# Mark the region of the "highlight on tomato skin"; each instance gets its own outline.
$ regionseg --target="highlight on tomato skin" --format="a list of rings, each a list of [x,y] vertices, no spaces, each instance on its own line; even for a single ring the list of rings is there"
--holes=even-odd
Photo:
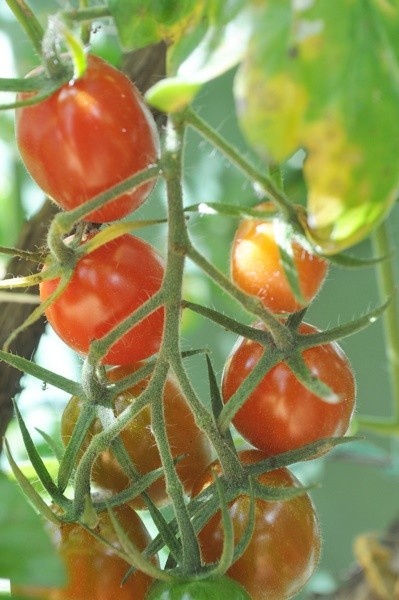
[[[153,581],[149,576],[138,570],[121,585],[121,583],[130,565],[116,554],[112,550],[77,523],[62,523],[58,525],[47,521],[46,527],[54,544],[54,551],[58,553],[65,564],[67,579],[66,586],[53,588],[23,586],[11,581],[12,594],[43,600],[131,600],[144,600]],[[150,543],[151,539],[143,523],[137,513],[126,504],[114,508],[114,513],[130,539],[140,551]],[[107,512],[100,512],[96,532],[106,539],[118,549],[122,548]]]
[[[34,180],[46,194],[66,211],[77,207],[156,162],[159,154],[159,140],[156,125],[137,88],[124,74],[97,56],[88,55],[88,68],[82,78],[64,85],[48,98],[37,104],[16,109],[16,138],[19,151],[26,168]],[[131,191],[126,192],[103,207],[92,212],[86,217],[87,221],[102,223],[121,219],[139,207],[147,198],[154,186],[154,181],[150,181]],[[17,101],[28,99],[33,94],[24,92],[17,95]],[[41,71],[40,67],[27,76],[36,75]]]
[[[139,238],[125,234],[103,245],[81,258],[77,263],[70,281],[63,293],[45,311],[47,320],[58,335],[67,345],[77,352],[84,355],[88,353],[91,342],[104,336],[143,304],[161,288],[164,272],[164,261],[152,246]],[[129,364],[146,358],[158,352],[163,335],[164,309],[160,307],[154,311],[132,328],[113,344],[102,361],[105,364],[116,365]],[[40,285],[40,297],[43,302],[56,290],[59,279],[43,281]],[[88,239],[94,235],[89,233]]]
[[[233,418],[233,424],[242,436],[251,444],[264,452],[269,456],[294,449],[323,438],[344,436],[347,431],[354,411],[356,396],[356,384],[352,368],[345,354],[337,343],[334,342],[304,350],[302,354],[303,359],[313,375],[328,385],[338,398],[337,402],[329,403],[314,394],[301,384],[286,363],[280,362],[267,373],[249,396]],[[239,337],[225,365],[222,378],[222,394],[224,403],[227,403],[258,362],[263,353],[267,351],[259,343]],[[299,334],[310,334],[318,331],[315,327],[303,322],[299,328]],[[266,330],[263,323],[255,323],[256,328]]]
[[[295,296],[291,288],[283,267],[279,249],[275,235],[275,219],[266,220],[262,219],[247,218],[242,220],[237,229],[232,245],[230,261],[231,277],[238,287],[250,295],[260,297],[265,307],[275,313],[292,313],[309,304],[319,291],[326,276],[328,268],[328,262],[320,257],[311,254],[296,241],[292,242],[293,256],[298,275],[300,287],[305,303],[301,304]],[[262,211],[270,207],[270,203],[262,203],[256,207]]]
[[[212,455],[210,443],[204,433],[196,426],[193,415],[177,382],[173,376],[169,375],[164,386],[164,414],[167,433],[173,457],[179,459],[176,465],[177,473],[184,486],[185,491],[189,494],[196,477],[210,462]],[[161,467],[161,460],[151,425],[151,409],[148,405],[119,433],[124,445],[139,473],[144,474]],[[109,448],[99,455],[93,466],[92,479],[95,484],[107,492],[118,493],[132,483]],[[61,436],[65,446],[69,440],[83,407],[83,401],[75,396],[68,401],[61,418]],[[150,378],[145,378],[137,384],[120,393],[113,401],[114,414],[117,416],[130,406],[147,386]],[[171,502],[166,491],[164,477],[160,476],[146,491],[157,506],[162,506]],[[138,363],[131,365],[115,367],[107,371],[107,376],[110,382],[115,382],[139,369],[145,363]],[[80,455],[87,447],[91,437],[102,430],[101,423],[96,419],[89,430],[89,435],[82,444]],[[140,495],[128,503],[135,509],[147,508]]]
[[[286,600],[298,593],[314,573],[319,561],[321,546],[321,539],[317,514],[309,494],[304,494],[287,500],[267,501],[255,498],[255,527],[250,543],[242,555],[228,570],[226,574],[244,587],[253,600]],[[198,534],[203,561],[212,563],[220,559],[223,546],[223,530],[219,511],[208,522]],[[229,503],[229,511],[233,524],[236,545],[243,535],[247,525],[250,501],[248,496],[241,495]],[[282,468],[258,476],[258,481],[263,485],[279,487],[297,487],[301,484],[288,469]],[[220,463],[216,460],[199,476],[193,487],[193,498],[214,482],[214,472],[221,473]],[[265,459],[267,455],[257,450],[246,450],[239,453],[242,464],[253,464]]]

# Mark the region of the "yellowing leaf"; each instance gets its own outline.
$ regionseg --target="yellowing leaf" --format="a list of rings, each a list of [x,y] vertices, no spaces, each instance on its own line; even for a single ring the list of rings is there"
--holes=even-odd
[[[257,3],[257,27],[251,39],[245,60],[238,73],[235,90],[240,123],[250,142],[264,155],[278,161],[285,160],[300,147],[306,151],[304,174],[308,190],[308,233],[320,251],[332,254],[352,245],[366,236],[388,212],[399,192],[399,35],[399,5],[397,1],[381,0],[316,0],[269,0]]]

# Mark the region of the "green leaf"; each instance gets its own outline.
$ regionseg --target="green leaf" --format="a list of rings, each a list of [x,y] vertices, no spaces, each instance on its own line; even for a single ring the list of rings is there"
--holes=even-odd
[[[190,104],[196,94],[203,84],[217,77],[237,65],[241,60],[246,49],[252,26],[251,13],[242,0],[232,3],[228,2],[221,4],[216,14],[208,15],[207,26],[201,25],[190,32],[168,50],[168,71],[170,77],[155,84],[146,94],[147,102],[157,108],[165,112],[173,112],[181,110]]]
[[[304,164],[304,174],[308,190],[308,234],[321,253],[332,254],[352,245],[365,237],[387,213],[397,196],[399,185],[399,38],[397,34],[399,23],[399,5],[373,1],[354,2],[350,0],[320,0],[316,2],[292,2],[288,0],[270,0],[258,7],[257,27],[251,39],[248,53],[236,79],[235,92],[241,125],[249,140],[262,153],[277,161],[283,161],[301,146],[307,151],[307,157]]]
[[[204,4],[204,0],[108,0],[109,9],[113,17],[118,33],[120,41],[125,50],[132,50],[156,43],[163,39],[170,42],[183,36],[186,30],[192,27],[201,16]]]
[[[58,557],[50,540],[43,527],[43,520],[34,511],[23,496],[17,485],[9,481],[4,475],[0,474],[0,577],[10,579],[14,582],[22,585],[27,584],[34,586],[59,586],[65,583],[65,574],[63,565]]]

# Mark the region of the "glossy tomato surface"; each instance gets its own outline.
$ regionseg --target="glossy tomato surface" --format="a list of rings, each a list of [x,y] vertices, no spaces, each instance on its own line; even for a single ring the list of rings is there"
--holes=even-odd
[[[227,577],[220,577],[213,579],[204,579],[196,581],[184,581],[176,580],[169,582],[157,582],[151,587],[146,600],[252,600],[247,593],[238,583]]]
[[[58,526],[49,522],[47,526],[55,547],[65,564],[68,582],[61,588],[35,588],[27,586],[11,585],[12,592],[19,595],[44,600],[111,600],[144,600],[153,581],[150,577],[139,571],[127,579],[122,587],[121,583],[130,565],[117,555],[108,547],[83,528],[78,524],[63,523]],[[120,506],[114,509],[114,513],[133,543],[142,551],[151,541],[149,535],[138,515],[129,506]],[[122,549],[107,512],[99,514],[99,523],[95,531],[119,549]]]
[[[267,373],[245,402],[233,419],[233,423],[242,436],[257,448],[271,455],[297,448],[314,441],[327,437],[342,436],[347,431],[355,405],[356,389],[353,371],[347,358],[336,342],[307,349],[302,354],[303,359],[314,376],[327,384],[339,399],[336,403],[329,403],[321,399],[303,386],[285,363],[279,363]],[[223,401],[227,402],[256,365],[265,349],[258,343],[240,338],[227,361],[223,372],[222,389]],[[319,331],[314,327],[303,322],[298,331],[305,335]],[[260,328],[265,328],[260,324],[256,325]]]
[[[233,280],[242,290],[251,295],[258,296],[266,307],[275,313],[290,313],[298,310],[304,306],[298,301],[292,291],[282,265],[279,248],[276,242],[275,231],[277,220],[248,219],[241,222],[236,232],[231,251],[231,276]],[[312,300],[319,290],[326,275],[328,267],[327,261],[308,253],[298,242],[292,241],[292,248],[293,256],[298,275],[300,287],[306,305]],[[269,204],[260,204],[259,209],[266,208]]]
[[[151,114],[144,104],[139,92],[126,76],[98,57],[89,54],[87,71],[82,78],[64,85],[49,98],[37,104],[16,109],[16,136],[19,152],[28,171],[41,189],[65,210],[74,208],[156,162],[158,155],[158,134]],[[90,213],[85,219],[95,222],[106,222],[119,219],[130,213],[143,203],[152,189],[154,182],[149,182],[136,189],[125,193],[103,207]],[[17,96],[18,102],[33,94],[22,93]],[[31,75],[39,73],[37,69]]]
[[[185,455],[176,465],[177,472],[188,494],[198,474],[207,466],[211,459],[211,450],[207,438],[197,427],[191,412],[180,388],[172,377],[168,377],[164,390],[164,414],[169,442],[174,458]],[[151,426],[151,409],[148,405],[136,416],[120,434],[124,444],[138,471],[143,474],[161,467],[161,461]],[[95,462],[92,474],[93,481],[104,490],[118,492],[127,487],[130,482],[110,449],[101,454]],[[68,442],[82,408],[82,400],[73,396],[65,408],[61,421],[61,433],[64,444]],[[114,412],[117,416],[133,403],[137,397],[147,386],[148,378],[118,395],[114,400]],[[147,489],[153,501],[159,506],[169,502],[165,487],[164,477],[161,477]],[[116,381],[135,371],[141,364],[122,367],[116,367],[107,372],[110,381]],[[100,422],[96,420],[88,432],[92,435],[102,430]],[[129,503],[136,508],[144,508],[145,504],[140,496]],[[87,447],[88,439],[82,445],[82,451]]]
[[[305,494],[288,500],[274,501],[255,500],[255,525],[252,539],[243,554],[227,571],[227,575],[242,585],[253,600],[285,600],[293,596],[302,588],[312,575],[318,563],[321,543],[317,516],[309,495]],[[200,546],[204,561],[208,563],[216,561],[221,557],[224,536],[220,513],[216,513],[199,533]],[[248,496],[242,495],[229,504],[229,511],[233,523],[235,542],[238,543],[246,529],[250,502]],[[264,485],[278,487],[297,487],[301,485],[288,469],[279,469],[259,476],[258,481]],[[193,488],[193,496],[199,493],[214,481],[214,469],[220,472],[220,466],[216,461],[199,477]],[[240,453],[240,459],[244,464],[255,463],[265,458],[264,454],[256,450],[248,450]]]
[[[95,250],[78,261],[71,280],[62,295],[49,306],[45,313],[48,321],[57,334],[73,349],[82,354],[87,354],[91,341],[99,339],[130,315],[136,309],[157,292],[161,286],[164,271],[163,260],[149,244],[140,239],[130,235],[123,235]],[[148,357],[158,351],[163,331],[164,312],[162,306],[134,326],[111,347],[103,360],[104,364],[128,364]],[[58,279],[41,282],[40,287],[40,296],[43,301],[56,290]]]

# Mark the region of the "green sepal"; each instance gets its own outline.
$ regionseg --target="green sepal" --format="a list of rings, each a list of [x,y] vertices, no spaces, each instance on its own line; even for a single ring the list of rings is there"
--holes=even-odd
[[[293,356],[284,361],[290,369],[295,375],[297,379],[306,389],[319,398],[330,404],[337,404],[341,401],[341,397],[337,394],[316,375],[313,374],[306,364],[300,352],[296,351]],[[301,403],[301,398],[298,396],[297,402]]]
[[[289,466],[296,463],[313,458],[315,458],[339,445],[346,444],[363,439],[362,437],[356,436],[347,436],[343,437],[336,437],[322,438],[296,449],[277,454],[256,463],[244,466],[245,472],[250,475],[257,476],[280,468]]]
[[[216,375],[213,367],[212,363],[208,354],[206,354],[207,368],[209,383],[212,411],[216,422],[224,405],[222,399],[219,387],[217,383]],[[224,437],[229,447],[233,454],[237,455],[237,451],[233,439],[230,428],[228,428],[224,433]]]
[[[19,370],[32,376],[69,394],[81,396],[82,394],[82,389],[80,384],[55,373],[29,360],[14,354],[0,350],[0,361],[3,361]]]
[[[124,529],[118,520],[110,504],[107,508],[113,526],[117,534],[122,547],[126,553],[128,561],[131,564],[136,568],[145,573],[151,577],[167,581],[172,578],[155,564],[144,557],[142,553],[135,545],[126,533]]]
[[[298,270],[297,270],[294,258],[294,252],[292,244],[294,231],[290,225],[281,219],[273,219],[273,225],[274,237],[279,249],[280,259],[283,269],[291,290],[297,301],[302,305],[306,304],[306,300],[304,299],[300,285]]]
[[[253,481],[250,476],[248,480],[249,496],[249,507],[247,524],[244,532],[236,546],[234,552],[233,563],[241,557],[246,550],[252,538],[253,533],[255,528],[255,519],[256,515],[255,508],[255,497],[254,490]]]
[[[85,402],[77,420],[69,441],[66,447],[59,467],[58,476],[58,487],[61,492],[65,491],[70,479],[76,463],[76,460],[82,445],[87,435],[87,433],[96,415],[96,407],[88,402]]]
[[[339,326],[331,328],[327,330],[316,333],[304,334],[299,334],[296,341],[299,349],[304,349],[330,343],[343,338],[348,337],[365,329],[376,322],[383,314],[391,302],[391,297],[386,302],[362,316],[354,320]]]
[[[217,566],[213,567],[211,574],[214,577],[221,576],[229,569],[232,564],[234,556],[234,530],[232,518],[230,513],[223,486],[216,471],[214,471],[213,476],[220,510],[223,533],[223,541],[222,552]]]
[[[37,474],[44,488],[54,501],[62,505],[65,498],[60,492],[57,487],[46,467],[36,448],[16,403],[14,401],[14,408],[17,419],[26,450],[33,467]]]

